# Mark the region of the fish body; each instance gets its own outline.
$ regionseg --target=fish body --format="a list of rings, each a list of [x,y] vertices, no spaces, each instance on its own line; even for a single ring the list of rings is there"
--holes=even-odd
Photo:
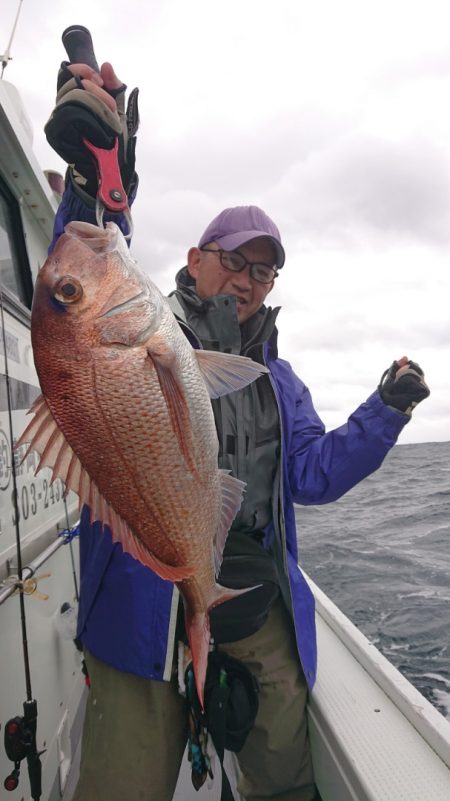
[[[117,226],[110,222],[105,230],[83,223],[70,223],[38,275],[34,294],[31,327],[34,358],[43,395],[33,405],[34,418],[17,444],[27,443],[41,454],[38,470],[45,465],[53,468],[53,479],[60,478],[79,495],[80,505],[89,504],[92,522],[97,519],[110,527],[114,541],[119,541],[125,550],[164,579],[176,582],[182,596],[198,694],[202,705],[210,635],[208,609],[243,592],[222,587],[216,582],[227,533],[241,503],[244,484],[217,467],[218,444],[210,398],[241,388],[259,376],[266,368],[242,357],[193,349],[183,334],[162,294],[149,278],[139,271]]]

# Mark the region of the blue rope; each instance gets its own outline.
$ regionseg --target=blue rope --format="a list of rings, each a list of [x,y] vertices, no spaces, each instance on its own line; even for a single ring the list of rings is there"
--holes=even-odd
[[[71,528],[67,528],[60,531],[59,536],[64,539],[64,544],[69,544],[75,537],[79,535],[80,531],[79,527],[79,523]]]

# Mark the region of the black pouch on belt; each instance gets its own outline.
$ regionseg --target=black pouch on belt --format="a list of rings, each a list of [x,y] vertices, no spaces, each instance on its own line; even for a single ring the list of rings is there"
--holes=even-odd
[[[210,610],[210,620],[211,634],[216,643],[234,642],[249,636],[259,630],[265,622],[269,612],[279,594],[278,576],[273,557],[260,542],[247,533],[236,531],[231,531],[226,542],[221,570],[217,582],[225,587],[236,589],[255,587],[256,588],[234,599],[219,605]]]
[[[208,655],[208,665],[204,690],[205,712],[200,709],[191,662],[188,666],[185,675],[188,721],[188,753],[192,768],[192,782],[197,791],[204,784],[207,774],[212,774],[207,745],[207,731],[211,736],[220,762],[222,777],[222,785],[220,801],[235,801],[223,764],[225,749],[236,752],[241,750],[249,733],[254,725],[259,705],[259,687],[257,681],[245,664],[221,651],[215,650]]]

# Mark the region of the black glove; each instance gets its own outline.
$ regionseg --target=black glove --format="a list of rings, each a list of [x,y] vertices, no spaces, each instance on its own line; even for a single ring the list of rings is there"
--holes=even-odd
[[[139,125],[138,104],[138,88],[132,90],[125,112],[125,84],[115,90],[105,90],[116,99],[117,111],[113,112],[94,94],[84,89],[80,77],[74,76],[67,68],[70,62],[62,62],[58,75],[56,105],[44,129],[49,144],[69,166],[69,173],[75,186],[84,191],[90,198],[96,198],[98,183],[95,159],[83,143],[83,136],[99,148],[112,149],[116,136],[119,141],[119,164],[123,186],[128,196],[135,191],[138,181],[135,166],[136,133]]]
[[[424,379],[424,375],[423,371],[418,364],[408,360],[406,365],[402,366],[395,360],[392,365],[382,375],[378,389],[385,404],[395,408],[409,415],[409,417],[417,404],[430,395],[430,391]]]

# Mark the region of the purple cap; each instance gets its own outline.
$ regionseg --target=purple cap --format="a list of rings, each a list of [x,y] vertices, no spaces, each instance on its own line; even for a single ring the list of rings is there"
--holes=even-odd
[[[253,239],[263,236],[269,236],[274,246],[276,254],[276,262],[278,269],[283,266],[285,259],[285,253],[281,243],[281,238],[278,228],[263,210],[255,206],[239,206],[223,210],[209,225],[200,239],[198,246],[200,248],[209,243],[215,241],[225,250],[232,251]]]

